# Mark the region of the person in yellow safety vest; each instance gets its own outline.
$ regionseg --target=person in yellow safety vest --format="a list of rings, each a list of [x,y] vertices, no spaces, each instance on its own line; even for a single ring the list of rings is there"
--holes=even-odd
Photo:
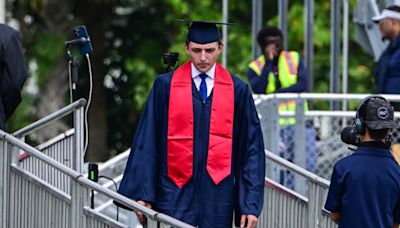
[[[261,30],[258,34],[257,40],[262,51],[262,55],[250,63],[246,75],[250,85],[254,93],[259,94],[284,93],[294,93],[307,92],[308,88],[308,74],[303,60],[298,52],[294,51],[287,51],[283,49],[283,35],[279,28],[272,26],[267,26]],[[280,136],[285,149],[280,152],[282,156],[291,162],[294,158],[294,126],[296,123],[296,118],[280,118],[279,123],[281,127]],[[306,129],[306,136],[307,140],[306,147],[306,168],[310,171],[314,171],[316,167],[317,151],[315,140],[316,136],[316,130],[308,126]],[[296,105],[294,100],[279,103],[279,111],[296,111]],[[280,174],[280,182],[289,188],[293,188],[293,179],[289,174]],[[304,107],[307,109],[307,102]]]
[[[257,39],[263,54],[249,64],[247,75],[249,82],[254,93],[259,94],[284,93],[292,93],[307,92],[308,76],[306,68],[298,52],[294,51],[287,51],[283,50],[283,36],[281,31],[276,27],[264,27],[259,33]],[[279,111],[295,111],[296,105],[294,101],[287,101],[279,104]],[[295,118],[280,118],[279,123],[282,125],[291,125],[295,124]]]

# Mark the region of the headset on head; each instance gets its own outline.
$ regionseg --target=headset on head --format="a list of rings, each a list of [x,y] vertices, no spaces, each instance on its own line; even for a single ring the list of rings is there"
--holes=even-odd
[[[360,115],[361,108],[369,102],[369,100],[374,99],[381,99],[386,101],[389,102],[388,100],[381,96],[377,95],[371,95],[369,96],[368,96],[362,100],[360,102],[357,108],[356,112],[356,116],[354,120],[354,126],[356,133],[360,135],[364,135],[366,130],[366,128],[365,123],[363,119]]]

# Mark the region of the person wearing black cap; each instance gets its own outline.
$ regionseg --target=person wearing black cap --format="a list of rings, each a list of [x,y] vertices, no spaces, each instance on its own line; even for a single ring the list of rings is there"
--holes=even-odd
[[[388,139],[391,129],[400,127],[394,120],[394,113],[393,108],[387,100],[380,96],[370,96],[363,100],[359,105],[354,123],[355,130],[359,135],[360,142],[355,152],[351,155],[338,161],[334,167],[328,194],[324,208],[331,212],[331,218],[343,228],[349,227],[354,228],[398,227],[400,220],[400,167],[395,160],[390,151],[390,143]]]
[[[232,227],[234,211],[236,225],[242,227],[255,227],[259,215],[263,207],[263,199],[265,168],[265,158],[263,140],[260,124],[251,93],[247,85],[216,62],[223,47],[220,34],[215,22],[189,21],[190,26],[185,45],[185,50],[191,59],[174,71],[159,76],[155,81],[143,112],[138,126],[122,181],[118,192],[146,206],[200,228],[215,227]],[[138,213],[138,219],[143,223],[143,215]]]
[[[372,19],[375,23],[379,23],[379,27],[381,34],[382,39],[390,42],[387,48],[383,52],[380,57],[374,71],[375,82],[377,91],[377,93],[384,94],[400,94],[400,33],[400,6],[393,5],[384,9],[380,15],[372,17]],[[396,111],[400,111],[400,102],[391,102]]]

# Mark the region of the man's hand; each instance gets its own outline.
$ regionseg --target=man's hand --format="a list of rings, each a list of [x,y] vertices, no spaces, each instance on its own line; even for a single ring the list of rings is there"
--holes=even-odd
[[[143,225],[145,221],[145,216],[140,212],[135,212],[139,222]],[[137,203],[143,206],[150,208],[152,208],[151,203],[145,201],[139,200],[138,199]]]
[[[339,224],[341,217],[341,213],[339,212],[331,212],[330,217],[336,224]]]
[[[277,46],[274,44],[270,44],[266,46],[265,51],[265,55],[268,59],[272,61],[277,55],[278,57],[278,53]]]
[[[241,215],[240,227],[242,228],[246,227],[247,228],[255,228],[257,223],[257,217],[253,215],[249,215],[251,214],[247,215]]]

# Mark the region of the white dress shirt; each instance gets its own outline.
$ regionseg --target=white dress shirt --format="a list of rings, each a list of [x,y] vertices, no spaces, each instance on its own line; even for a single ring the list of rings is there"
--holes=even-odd
[[[205,75],[206,73],[208,77],[205,79],[207,88],[207,97],[210,95],[212,90],[214,86],[214,82],[215,68],[216,65],[214,64],[209,71],[205,72]],[[192,62],[191,65],[192,78],[198,91],[199,91],[201,82],[201,78],[199,75],[203,73],[199,71],[195,67]]]

